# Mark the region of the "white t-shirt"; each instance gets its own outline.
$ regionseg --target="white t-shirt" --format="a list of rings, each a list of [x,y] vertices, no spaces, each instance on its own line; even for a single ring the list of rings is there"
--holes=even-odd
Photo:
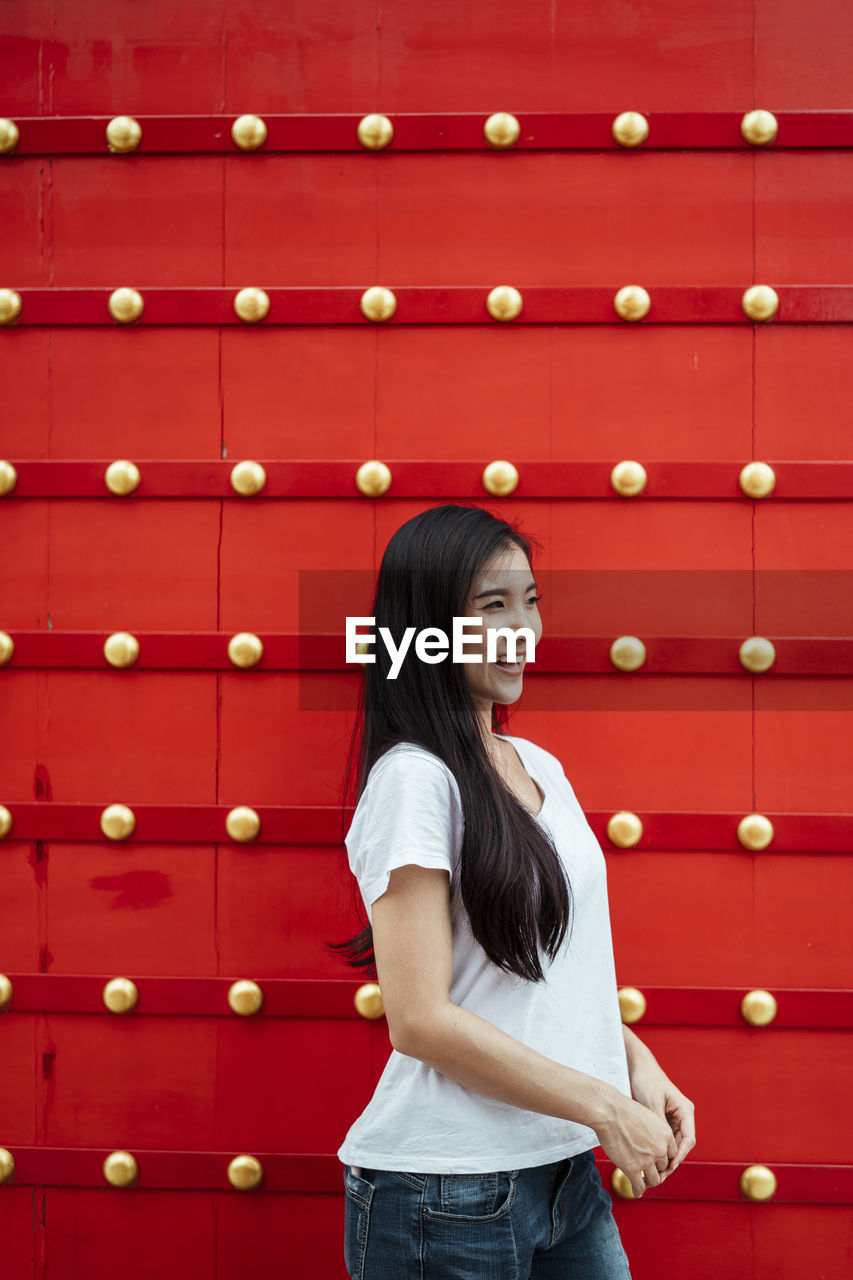
[[[540,951],[545,979],[538,984],[504,972],[490,960],[472,934],[460,894],[452,898],[453,962],[450,998],[551,1059],[602,1080],[631,1096],[614,967],[604,856],[556,756],[526,739],[502,734],[515,747],[524,766],[544,794],[544,804],[536,818],[549,832],[568,872],[573,903],[573,926],[552,962]],[[582,1124],[513,1106],[461,1085],[420,1060],[392,1050],[369,1104],[348,1131],[337,1154],[342,1163],[363,1167],[427,1173],[474,1173],[518,1169],[551,1163],[598,1145],[594,1130]],[[372,768],[346,837],[347,855],[372,923],[371,904],[387,890],[390,870],[409,863],[446,869],[458,877],[463,827],[461,799],[455,776],[441,759],[412,742],[393,746]]]

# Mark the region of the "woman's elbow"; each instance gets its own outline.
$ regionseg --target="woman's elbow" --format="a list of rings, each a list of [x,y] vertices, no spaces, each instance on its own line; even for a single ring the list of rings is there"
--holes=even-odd
[[[430,1010],[400,1015],[386,1019],[391,1046],[398,1053],[423,1060],[433,1054],[442,1024],[441,1010],[435,1008]]]

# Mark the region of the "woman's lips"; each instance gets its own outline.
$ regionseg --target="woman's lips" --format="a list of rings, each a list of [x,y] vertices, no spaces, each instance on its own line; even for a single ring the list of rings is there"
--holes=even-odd
[[[523,659],[515,663],[507,663],[499,660],[492,664],[501,671],[507,674],[519,674],[523,671],[525,663]]]

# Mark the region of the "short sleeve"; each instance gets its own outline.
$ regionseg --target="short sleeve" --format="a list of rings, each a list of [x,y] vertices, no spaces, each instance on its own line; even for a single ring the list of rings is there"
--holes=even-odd
[[[351,871],[356,878],[370,920],[372,903],[387,890],[391,870],[407,864],[446,869],[452,876],[457,863],[462,841],[462,812],[458,785],[452,773],[440,759],[423,749],[403,744],[393,748],[374,765],[356,808],[353,820],[345,839]]]

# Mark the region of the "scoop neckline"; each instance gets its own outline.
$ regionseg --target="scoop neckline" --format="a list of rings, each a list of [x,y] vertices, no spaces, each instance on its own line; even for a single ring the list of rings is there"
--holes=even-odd
[[[538,811],[534,811],[526,805],[521,804],[533,817],[538,818],[542,815],[549,801],[550,788],[546,790],[541,778],[535,770],[530,767],[529,758],[526,754],[526,750],[519,751],[516,743],[524,740],[514,735],[497,734],[493,736],[504,738],[512,744],[525,771],[539,788],[543,797],[541,806]]]

